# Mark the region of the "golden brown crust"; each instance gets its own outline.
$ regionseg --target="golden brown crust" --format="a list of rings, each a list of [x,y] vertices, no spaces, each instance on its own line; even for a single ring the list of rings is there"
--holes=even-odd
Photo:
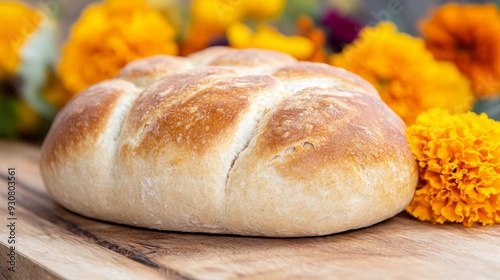
[[[181,57],[175,57],[163,55],[154,56],[137,60],[126,65],[119,73],[117,77],[131,82],[140,87],[146,87],[157,79],[170,74],[189,69],[193,67],[191,60]]]
[[[302,181],[313,180],[321,171],[334,165],[339,161],[352,161],[360,164],[381,161],[388,161],[404,153],[408,154],[407,146],[401,119],[388,109],[380,99],[367,95],[356,93],[337,95],[335,89],[309,88],[303,90],[280,104],[273,112],[265,126],[261,127],[257,140],[257,147],[255,151],[260,157],[265,158],[278,170],[283,177],[291,177],[295,180]]]
[[[146,154],[158,153],[164,147],[157,145],[159,141],[175,142],[189,146],[194,149],[200,148],[212,139],[222,126],[211,125],[207,123],[203,123],[203,127],[200,127],[201,123],[209,121],[206,115],[199,119],[200,113],[207,114],[214,116],[219,114],[219,121],[224,119],[219,111],[212,107],[202,106],[200,102],[210,102],[210,96],[205,94],[208,98],[203,99],[203,92],[209,90],[216,85],[215,81],[220,81],[234,76],[237,72],[227,69],[206,67],[191,71],[168,76],[158,81],[155,85],[145,90],[135,101],[124,124],[127,137],[134,138],[137,145],[135,152]],[[213,133],[212,137],[207,136],[208,131]],[[198,131],[199,129],[204,130],[209,126],[207,131]],[[237,104],[240,109],[244,104]],[[228,118],[225,125],[230,123]]]
[[[79,149],[83,143],[99,138],[103,131],[118,101],[122,95],[134,94],[137,90],[133,84],[120,80],[110,80],[101,83],[89,88],[75,97],[62,109],[53,122],[52,127],[58,128],[50,131],[46,138],[42,147],[42,158],[45,164],[58,163],[63,163],[66,155],[74,153],[74,149]]]
[[[214,46],[216,47],[207,48],[203,50],[193,53],[186,57],[188,58],[196,65],[206,65],[215,58],[220,55],[235,51],[237,51],[235,49],[223,46]]]
[[[268,50],[246,49],[244,50],[226,52],[215,57],[207,64],[213,66],[227,66],[251,68],[259,68],[264,74],[266,70],[271,70],[280,67],[288,65],[297,61],[294,58],[286,54]]]
[[[341,68],[335,67],[320,63],[308,62],[299,62],[280,68],[272,75],[286,82],[295,82],[299,80],[309,81],[309,86],[314,86],[318,79],[321,79],[331,83],[331,87],[340,90],[357,91],[378,97],[379,95],[375,88],[365,80],[353,73],[347,71]]]
[[[143,127],[142,132],[143,137],[139,140],[137,149],[149,154],[156,154],[163,147],[156,145],[160,142],[169,142],[174,143],[186,149],[195,151],[200,154],[208,150],[210,145],[216,145],[221,134],[229,130],[238,123],[238,116],[248,106],[253,94],[266,90],[270,90],[276,86],[277,81],[269,76],[217,77],[211,76],[210,87],[199,87],[198,90],[190,89],[191,94],[187,95],[182,91],[183,87],[182,83],[168,94],[162,95],[157,92],[153,94],[144,94],[136,101],[137,106],[131,109],[131,119],[138,115],[149,119],[147,125],[137,125]],[[189,84],[196,87],[196,82],[206,85],[207,80],[202,78],[198,81],[190,81]],[[162,83],[173,83],[172,79],[164,79]],[[173,80],[183,80],[182,77],[172,76]],[[144,108],[159,108],[153,111]],[[142,106],[142,101],[148,104]]]
[[[272,51],[213,48],[192,55],[188,58],[152,57],[130,64],[118,75],[122,78],[101,83],[86,90],[69,103],[57,116],[42,146],[41,173],[47,188],[56,201],[71,210],[90,217],[156,229],[271,236],[307,236],[328,234],[370,225],[390,217],[403,210],[412,197],[418,179],[416,165],[404,136],[405,125],[381,100],[372,87],[355,75],[340,69],[314,63],[297,62],[290,56]]]

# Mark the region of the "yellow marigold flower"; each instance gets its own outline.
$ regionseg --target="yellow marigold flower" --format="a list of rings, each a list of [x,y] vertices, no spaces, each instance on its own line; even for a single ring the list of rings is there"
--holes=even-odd
[[[56,54],[55,37],[56,24],[51,18],[39,11],[21,3],[1,1],[0,6],[0,138],[35,137],[45,132],[45,126],[55,113],[55,108],[42,97],[41,90],[45,84],[48,73],[50,72],[55,61]]]
[[[262,25],[258,27],[257,31],[254,34],[251,29],[242,23],[235,23],[229,27],[227,35],[230,46],[236,48],[258,48],[274,50],[290,54],[291,55],[300,60],[305,60],[311,57],[315,50],[315,45],[310,39],[299,36],[286,36],[280,33],[276,30],[268,26]]]
[[[244,10],[246,11],[247,16],[252,17],[256,19],[263,20],[274,18],[278,16],[284,8],[286,1],[284,0],[262,0],[258,1],[252,0],[236,0],[241,2]]]
[[[283,9],[285,4],[285,0],[194,0],[191,9],[191,17],[194,25],[203,26],[206,28],[215,29],[222,31],[224,30],[233,23],[242,21],[246,18],[253,18],[261,20],[269,19],[278,16]]]
[[[385,102],[408,124],[412,124],[419,113],[435,107],[448,109],[453,112],[466,112],[472,107],[473,97],[469,81],[452,63],[436,61],[432,54],[425,48],[423,40],[403,33],[399,33],[394,25],[386,22],[374,27],[365,27],[360,33],[358,38],[341,53],[332,56],[331,63],[336,66],[342,67],[361,76],[374,85]]]
[[[191,17],[192,25],[201,28],[211,31],[210,33],[220,33],[224,31],[226,27],[232,23],[242,20],[245,12],[241,5],[241,0],[232,1],[228,0],[194,0],[191,7]]]
[[[59,71],[63,83],[71,92],[76,93],[95,83],[115,76],[121,68],[129,62],[139,58],[159,54],[168,54],[173,55],[177,54],[177,46],[174,40],[175,31],[166,19],[157,11],[151,8],[142,0],[125,1],[109,0],[102,3],[89,6],[74,25],[69,40],[64,47],[62,57],[59,66]]]
[[[500,123],[488,118],[486,114],[477,115],[471,112],[459,114],[452,114],[440,109],[434,109],[420,115],[415,123],[408,128],[407,136],[411,149],[414,154],[419,165],[420,182],[412,202],[406,209],[410,214],[421,220],[434,223],[455,222],[462,223],[466,226],[471,226],[476,222],[488,225],[500,222]]]
[[[500,12],[496,4],[464,4],[450,3],[442,6],[434,12],[430,18],[422,23],[421,28],[427,48],[432,52],[437,59],[454,62],[460,70],[470,78],[477,98],[500,93]]]
[[[10,75],[16,72],[20,61],[20,49],[38,27],[42,20],[41,15],[36,11],[20,3],[12,2],[0,2],[0,78]]]
[[[224,35],[229,26],[235,23],[243,21],[248,18],[252,18],[258,20],[266,20],[279,16],[285,5],[286,0],[194,0],[191,6],[190,16],[191,20],[190,28],[188,34],[181,44],[181,54],[186,55],[204,48],[208,46],[212,39]]]

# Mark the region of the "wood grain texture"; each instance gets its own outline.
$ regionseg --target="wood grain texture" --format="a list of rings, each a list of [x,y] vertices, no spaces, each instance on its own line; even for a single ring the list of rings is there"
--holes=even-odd
[[[5,226],[0,227],[0,249],[1,277],[7,279],[353,279],[420,279],[424,278],[441,279],[498,279],[500,272],[500,225],[466,228],[459,224],[434,225],[418,221],[403,213],[389,220],[367,228],[324,237],[276,239],[272,238],[252,238],[224,235],[191,234],[150,230],[119,225],[85,218],[68,211],[54,203],[45,191],[38,169],[39,151],[37,147],[16,143],[0,142],[0,217],[5,224],[7,218],[6,175],[7,167],[16,167],[17,190],[17,272],[13,273],[6,270],[7,230]]]

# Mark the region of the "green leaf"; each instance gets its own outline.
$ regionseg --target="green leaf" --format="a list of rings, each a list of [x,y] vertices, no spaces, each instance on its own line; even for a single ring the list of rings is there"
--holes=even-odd
[[[13,97],[9,97],[4,95],[0,92],[0,138],[11,138],[11,139],[19,137],[19,133],[17,129],[19,124],[19,119],[16,108],[19,106],[19,100]]]

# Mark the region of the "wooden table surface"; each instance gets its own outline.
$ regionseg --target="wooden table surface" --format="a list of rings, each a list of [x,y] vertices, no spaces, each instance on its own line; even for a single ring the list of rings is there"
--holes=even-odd
[[[3,225],[7,224],[7,167],[16,167],[16,272],[7,271],[8,227],[0,226],[0,263],[2,279],[219,279],[434,279],[500,279],[500,225],[466,228],[459,224],[434,225],[418,221],[404,213],[371,227],[323,237],[278,239],[272,238],[253,238],[224,235],[191,234],[150,230],[114,224],[86,218],[70,212],[54,203],[44,189],[38,168],[39,148],[30,145],[0,141],[0,217]]]

